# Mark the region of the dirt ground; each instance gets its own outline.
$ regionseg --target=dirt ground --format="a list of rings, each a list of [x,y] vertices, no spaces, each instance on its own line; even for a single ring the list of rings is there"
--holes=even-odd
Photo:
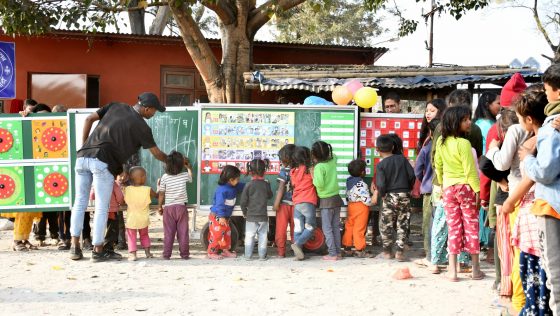
[[[269,248],[269,261],[248,261],[243,258],[212,261],[205,258],[205,252],[198,241],[191,241],[191,260],[180,260],[176,247],[171,261],[156,259],[161,255],[163,234],[161,217],[153,215],[150,233],[156,258],[145,259],[139,250],[140,260],[135,262],[122,261],[116,262],[92,263],[86,251],[84,260],[75,262],[70,260],[67,253],[59,251],[53,246],[25,253],[16,253],[11,250],[12,231],[0,231],[0,309],[2,315],[101,315],[105,314],[186,315],[211,315],[232,314],[255,315],[303,315],[500,315],[502,310],[496,303],[496,296],[491,289],[494,278],[494,266],[482,265],[487,277],[481,281],[471,281],[467,274],[461,274],[459,283],[451,283],[439,275],[434,275],[410,262],[399,263],[393,260],[347,258],[334,262],[324,262],[319,255],[298,263],[290,257],[284,259],[276,258],[275,248]],[[396,280],[391,277],[399,267],[408,267],[414,278],[406,280]],[[414,247],[408,253],[411,259],[419,257],[422,245],[421,236],[413,234]],[[372,250],[377,255],[381,250],[377,247]],[[238,252],[244,251],[241,245]]]

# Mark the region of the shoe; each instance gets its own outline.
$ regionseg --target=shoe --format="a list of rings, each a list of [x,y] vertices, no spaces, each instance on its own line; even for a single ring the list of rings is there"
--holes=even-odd
[[[106,250],[106,251],[108,254],[110,260],[120,260],[122,259],[122,255],[118,253],[113,250]]]
[[[395,259],[400,262],[403,262],[407,260],[405,255],[403,251],[396,251],[395,255]]]
[[[92,262],[102,262],[107,261],[113,259],[108,251],[102,250],[104,251],[98,252],[92,250],[92,254],[91,259]]]
[[[76,247],[71,247],[70,250],[70,259],[73,260],[81,260],[83,257],[83,253],[81,249]]]
[[[93,250],[93,246],[91,240],[89,239],[84,239],[82,244],[82,248],[85,250]]]
[[[146,248],[145,251],[146,258],[152,258],[154,257],[153,254],[152,255],[149,248]]]
[[[72,242],[68,241],[61,240],[58,244],[58,250],[63,250],[61,251],[69,250],[71,247],[71,243]]]
[[[127,244],[125,243],[118,243],[116,247],[117,250],[127,250],[128,248]]]
[[[22,241],[14,241],[13,245],[12,246],[13,251],[20,252],[24,252],[29,251],[29,250]]]
[[[137,257],[136,253],[129,253],[128,260],[129,261],[137,261]]]
[[[305,257],[303,251],[298,245],[294,243],[294,244],[291,245],[291,247],[297,260],[304,260]]]
[[[266,257],[260,257],[259,260],[262,261],[267,261],[268,259],[268,257],[264,256]]]
[[[334,261],[338,260],[338,256],[334,256],[326,255],[322,257],[322,260],[329,261]]]
[[[360,251],[355,251],[354,253],[354,257],[359,258],[372,258],[372,255],[364,250]]]
[[[38,250],[38,247],[29,242],[29,240],[24,240],[23,243],[29,250]]]
[[[238,255],[234,252],[227,250],[223,250],[222,252],[222,256],[226,258],[236,258],[237,256]]]
[[[46,241],[42,240],[39,240],[37,246],[40,247],[46,247],[47,245]]]

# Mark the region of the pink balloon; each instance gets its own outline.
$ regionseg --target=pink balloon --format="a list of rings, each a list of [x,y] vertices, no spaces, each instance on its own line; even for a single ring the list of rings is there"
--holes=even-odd
[[[352,94],[353,96],[361,87],[362,89],[363,85],[359,80],[354,79],[350,81],[349,81],[344,84]]]

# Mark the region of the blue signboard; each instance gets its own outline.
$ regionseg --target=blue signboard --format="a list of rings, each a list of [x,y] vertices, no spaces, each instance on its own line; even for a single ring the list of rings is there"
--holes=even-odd
[[[15,43],[7,42],[0,42],[0,99],[14,99],[16,91],[15,86]]]

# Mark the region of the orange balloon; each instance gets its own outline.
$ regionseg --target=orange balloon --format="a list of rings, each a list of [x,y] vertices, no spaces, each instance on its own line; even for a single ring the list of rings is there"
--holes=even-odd
[[[332,93],[332,100],[338,105],[342,106],[346,105],[352,100],[353,96],[351,92],[347,87],[343,86],[336,86]]]

